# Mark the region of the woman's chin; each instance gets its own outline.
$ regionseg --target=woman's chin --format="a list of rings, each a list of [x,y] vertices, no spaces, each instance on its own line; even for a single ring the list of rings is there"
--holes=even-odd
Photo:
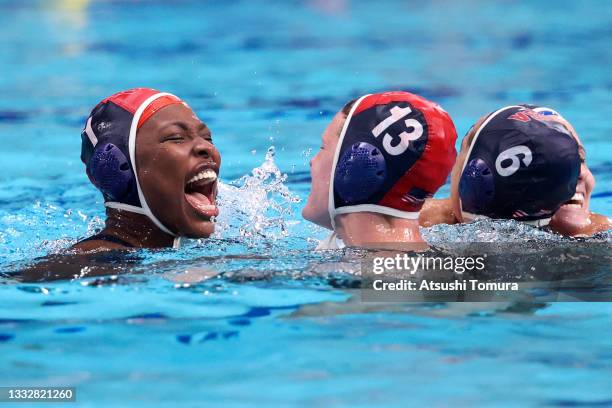
[[[320,226],[331,230],[332,228],[331,224],[327,210],[322,211],[318,211],[307,205],[302,209],[302,216],[305,220]]]
[[[558,209],[555,213],[551,220],[550,225],[553,229],[562,234],[567,235],[574,235],[579,234],[581,230],[587,227],[591,223],[588,211],[586,211],[581,207],[575,208],[571,205],[565,205]]]
[[[313,209],[313,208],[309,201],[308,201],[302,210],[301,214],[304,219],[311,222],[315,222],[316,216],[315,218],[315,213],[316,213]]]
[[[204,222],[199,222],[191,228],[183,233],[184,236],[191,239],[202,239],[209,238],[215,231],[215,223],[211,221],[202,221]]]

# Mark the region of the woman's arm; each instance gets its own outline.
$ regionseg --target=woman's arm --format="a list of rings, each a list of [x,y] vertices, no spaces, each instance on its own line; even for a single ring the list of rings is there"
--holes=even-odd
[[[452,209],[450,198],[444,199],[430,199],[426,200],[421,210],[419,217],[419,225],[422,227],[430,227],[439,224],[455,224],[458,222]]]

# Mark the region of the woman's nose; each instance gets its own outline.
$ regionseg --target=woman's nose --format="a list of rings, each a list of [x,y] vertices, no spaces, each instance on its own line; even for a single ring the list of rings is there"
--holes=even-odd
[[[202,139],[197,141],[195,146],[194,147],[194,151],[197,156],[205,158],[210,158],[213,156],[214,146],[209,142]]]
[[[584,164],[582,164],[580,170],[578,178],[579,183],[580,182],[584,180],[586,176],[586,165]]]

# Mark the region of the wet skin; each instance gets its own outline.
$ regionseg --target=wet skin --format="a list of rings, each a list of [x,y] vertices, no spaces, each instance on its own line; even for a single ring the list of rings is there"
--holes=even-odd
[[[162,108],[147,120],[138,131],[136,142],[136,167],[141,188],[151,210],[161,223],[178,235],[193,238],[206,238],[214,232],[215,227],[213,217],[219,214],[216,206],[217,178],[221,162],[220,154],[213,144],[210,129],[184,104],[174,104]],[[121,239],[134,247],[164,247],[171,246],[174,238],[157,228],[150,219],[143,215],[111,209],[107,209],[106,228],[100,233]],[[78,243],[71,249],[79,252],[103,249],[123,249],[127,247],[117,243],[100,240],[93,240]],[[202,174],[207,171],[207,177],[194,181],[194,177]]]
[[[302,216],[307,220],[328,229],[333,230],[328,209],[329,191],[334,154],[337,146],[342,128],[346,119],[346,115],[342,112],[338,112],[327,127],[321,137],[322,141],[321,148],[314,157],[310,160],[311,182],[311,191],[306,204],[302,212]]]
[[[213,144],[211,132],[205,124],[197,118],[191,109],[181,104],[172,104],[160,110],[140,128],[136,143],[136,156],[138,175],[142,190],[153,213],[165,226],[179,235],[194,238],[206,238],[214,232],[214,223],[211,218],[218,215],[218,210],[215,204],[217,189],[217,181],[211,183],[207,178],[193,183],[187,182],[203,171],[209,169],[218,174],[221,161],[220,155]]]
[[[612,228],[612,224],[608,217],[590,212],[590,199],[595,186],[595,179],[586,162],[586,151],[577,133],[571,124],[562,118],[555,118],[566,127],[579,145],[579,152],[581,163],[581,167],[574,197],[558,209],[553,216],[549,225],[551,229],[561,234],[570,236],[589,235]]]

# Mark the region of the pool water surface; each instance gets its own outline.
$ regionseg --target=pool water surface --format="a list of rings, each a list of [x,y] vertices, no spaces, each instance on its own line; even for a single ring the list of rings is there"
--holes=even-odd
[[[101,98],[123,89],[146,85],[182,96],[209,127],[223,158],[217,232],[212,239],[187,242],[179,251],[139,251],[136,262],[116,264],[116,275],[27,284],[0,277],[0,386],[74,386],[79,406],[348,406],[353,407],[404,406],[612,406],[612,303],[547,303],[511,308],[502,304],[368,304],[359,302],[349,285],[332,284],[345,254],[312,250],[326,232],[302,220],[300,213],[310,188],[309,160],[320,147],[320,135],[333,116],[347,101],[366,93],[388,90],[409,90],[440,103],[454,119],[460,138],[478,117],[503,105],[531,102],[553,107],[574,124],[587,150],[587,161],[597,181],[590,205],[595,212],[612,215],[612,141],[610,137],[612,9],[607,3],[558,1],[554,3],[499,1],[364,2],[358,1],[217,2],[181,1],[0,1],[0,212],[0,272],[9,272],[41,256],[58,252],[103,226],[103,198],[88,181],[80,158],[80,133],[88,113]],[[488,223],[471,226],[439,226],[422,232],[431,240],[480,240],[495,241],[561,238],[512,223]],[[212,271],[220,276],[200,281],[201,276]],[[448,196],[448,184],[437,195]]]

